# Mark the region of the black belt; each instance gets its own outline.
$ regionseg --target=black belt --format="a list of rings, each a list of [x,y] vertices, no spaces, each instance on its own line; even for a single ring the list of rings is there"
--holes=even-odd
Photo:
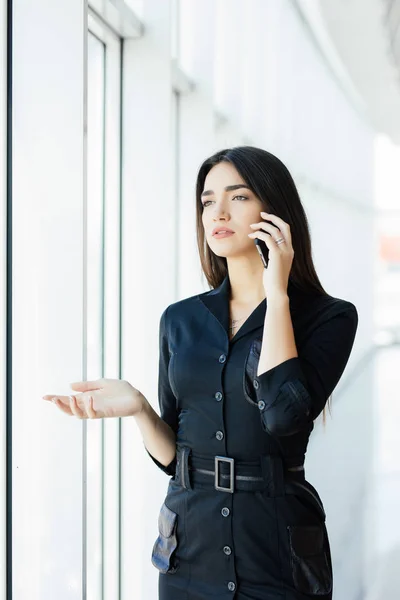
[[[177,460],[174,481],[187,489],[214,487],[215,490],[233,493],[237,491],[266,491],[270,496],[285,495],[285,481],[289,474],[280,455],[261,455],[258,460],[250,461],[240,461],[236,459],[224,456],[206,456],[194,453],[191,448],[184,446],[177,448]],[[289,470],[296,470],[300,478],[304,479],[304,468],[302,464]]]

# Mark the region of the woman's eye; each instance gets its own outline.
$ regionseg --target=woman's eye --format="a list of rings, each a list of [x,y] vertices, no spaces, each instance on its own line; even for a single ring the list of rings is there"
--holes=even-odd
[[[247,200],[248,198],[249,197],[242,196],[236,195],[238,196],[235,196],[231,199],[233,200],[237,198],[242,198],[243,200]],[[204,201],[206,202],[202,203],[203,207],[206,207],[207,206],[210,201],[211,203],[210,199],[209,201]]]

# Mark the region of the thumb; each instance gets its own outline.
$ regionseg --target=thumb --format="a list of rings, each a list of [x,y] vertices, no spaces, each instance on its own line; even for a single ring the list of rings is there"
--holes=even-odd
[[[86,381],[76,382],[70,383],[70,387],[75,390],[84,392],[93,390],[100,389],[102,386],[99,380],[95,380],[93,381]]]

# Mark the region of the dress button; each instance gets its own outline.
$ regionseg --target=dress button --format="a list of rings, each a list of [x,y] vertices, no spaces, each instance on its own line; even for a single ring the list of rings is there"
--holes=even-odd
[[[234,591],[236,587],[235,583],[231,581],[228,584],[228,588],[230,591]]]
[[[217,431],[215,435],[218,440],[222,440],[224,436],[223,432],[221,431]]]
[[[216,400],[219,401],[221,400],[223,395],[222,394],[221,392],[216,392],[215,395]]]
[[[265,407],[265,402],[262,400],[261,399],[258,403],[258,406],[260,410],[263,410]]]
[[[259,383],[257,379],[254,379],[253,382],[254,388],[257,389],[259,388]]]
[[[223,507],[221,511],[222,515],[225,517],[227,517],[229,515],[230,511],[228,507]]]
[[[221,354],[219,358],[219,362],[222,363],[224,363],[226,359],[226,355],[225,354]]]
[[[223,549],[225,554],[230,555],[231,553],[232,552],[230,547],[228,546],[224,546],[224,548]]]

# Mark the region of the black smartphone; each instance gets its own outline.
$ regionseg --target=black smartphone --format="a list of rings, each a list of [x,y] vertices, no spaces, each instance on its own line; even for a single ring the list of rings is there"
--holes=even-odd
[[[265,243],[264,240],[262,240],[258,238],[254,238],[254,241],[263,263],[264,267],[267,268],[269,259],[269,249]],[[269,224],[274,225],[275,228],[280,232],[279,228],[273,223],[271,221],[267,221]]]
[[[264,240],[262,240],[258,238],[254,238],[254,242],[259,253],[265,268],[267,268],[269,259],[269,249],[265,243]]]

